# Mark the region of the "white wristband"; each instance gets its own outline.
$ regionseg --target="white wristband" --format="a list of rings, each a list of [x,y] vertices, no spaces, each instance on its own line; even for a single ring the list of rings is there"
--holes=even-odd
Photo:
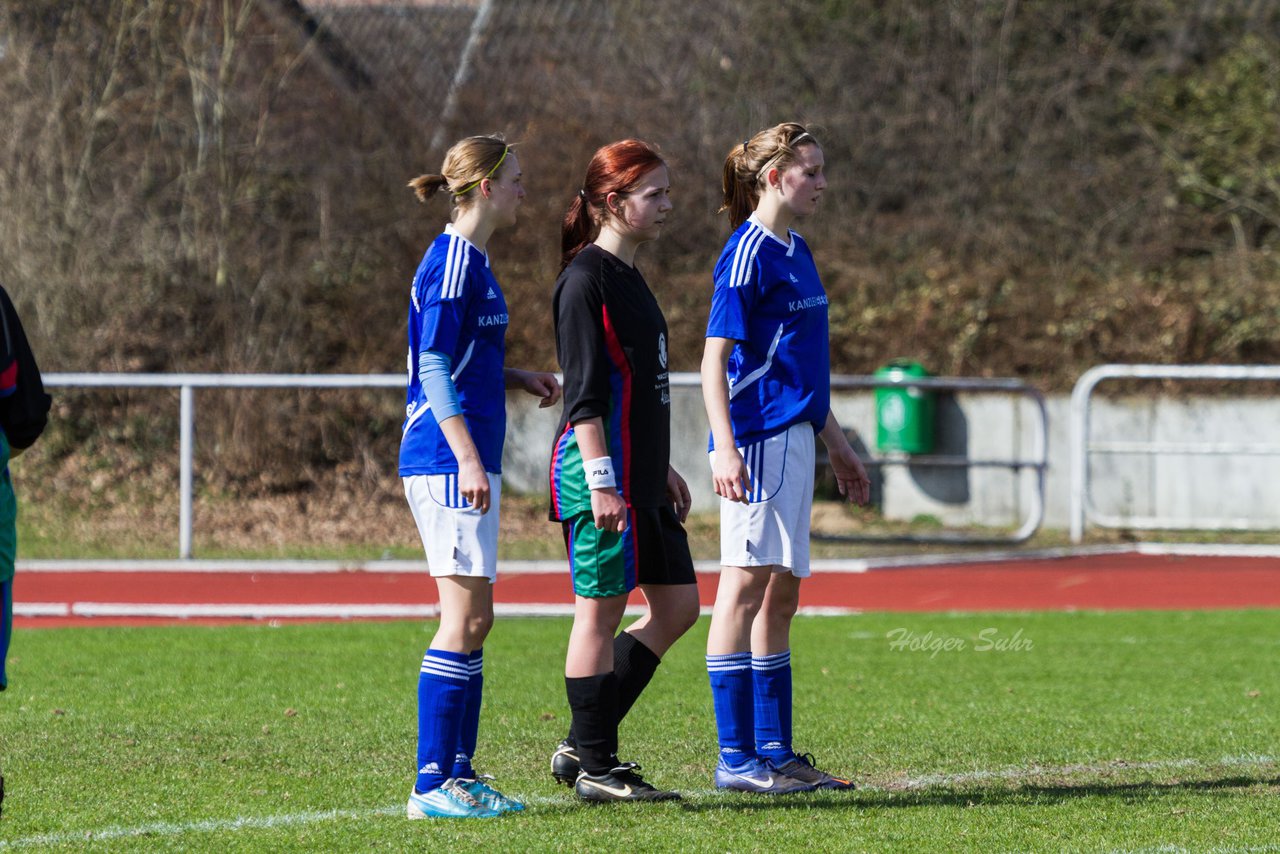
[[[612,461],[610,457],[606,456],[591,460],[584,460],[583,465],[588,487],[592,490],[616,487],[615,475],[612,469]]]

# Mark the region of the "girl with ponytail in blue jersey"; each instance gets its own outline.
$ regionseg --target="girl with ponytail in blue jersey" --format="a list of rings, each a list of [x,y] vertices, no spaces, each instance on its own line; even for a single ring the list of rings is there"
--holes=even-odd
[[[701,371],[704,399],[711,427],[710,451],[715,491],[721,498],[721,573],[709,633],[706,659],[717,723],[720,750],[714,777],[717,788],[768,794],[824,789],[853,789],[853,783],[815,768],[814,757],[793,750],[790,626],[798,605],[801,580],[809,575],[809,525],[814,479],[816,434],[825,443],[841,496],[860,504],[869,500],[868,475],[831,411],[827,298],[807,244],[790,226],[815,211],[826,185],[823,153],[816,138],[800,124],[784,123],[760,132],[730,150],[724,165],[724,205],[734,229],[718,261]]]
[[[422,660],[418,686],[419,719],[416,780],[407,805],[407,817],[491,817],[525,808],[497,791],[471,766],[478,736],[483,680],[482,646],[494,619],[492,588],[496,575],[501,462],[506,422],[504,388],[520,388],[540,398],[542,408],[557,403],[561,390],[554,375],[504,367],[504,340],[509,314],[501,288],[490,270],[486,244],[496,229],[513,225],[524,196],[517,154],[500,137],[478,136],[462,140],[447,151],[440,175],[422,175],[408,184],[423,203],[442,190],[453,200],[452,221],[429,247],[414,277],[410,295],[408,385],[399,470],[440,597],[440,624]]]

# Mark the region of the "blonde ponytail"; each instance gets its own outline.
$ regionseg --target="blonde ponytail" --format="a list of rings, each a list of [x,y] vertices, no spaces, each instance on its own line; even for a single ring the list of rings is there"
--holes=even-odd
[[[454,144],[446,153],[440,174],[427,174],[421,175],[408,182],[408,187],[412,189],[419,201],[425,203],[436,193],[447,189],[456,205],[465,207],[474,196],[472,192],[485,179],[493,177],[506,159],[511,147],[498,135],[468,137]]]

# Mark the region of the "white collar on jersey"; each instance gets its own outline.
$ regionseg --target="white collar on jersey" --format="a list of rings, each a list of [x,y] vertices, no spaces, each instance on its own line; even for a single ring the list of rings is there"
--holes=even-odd
[[[790,257],[794,253],[796,235],[794,231],[788,230],[788,236],[790,240],[785,240],[777,235],[764,225],[757,216],[754,211],[749,217],[748,221],[760,229],[768,236],[787,248],[787,256]]]
[[[486,269],[490,266],[488,252],[482,252],[472,243],[455,229],[451,223],[445,225],[444,229],[444,233],[462,240],[469,247],[479,253],[484,257]]]

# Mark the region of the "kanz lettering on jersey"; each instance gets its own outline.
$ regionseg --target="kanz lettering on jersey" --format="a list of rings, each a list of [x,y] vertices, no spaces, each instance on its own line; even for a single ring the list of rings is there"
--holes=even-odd
[[[508,325],[508,313],[501,313],[503,314],[484,315],[478,317],[476,322],[478,327],[484,328]]]
[[[829,303],[826,294],[818,296],[810,297],[798,300],[793,300],[788,302],[788,309],[792,312],[796,312],[813,308],[820,306],[824,306]]]

